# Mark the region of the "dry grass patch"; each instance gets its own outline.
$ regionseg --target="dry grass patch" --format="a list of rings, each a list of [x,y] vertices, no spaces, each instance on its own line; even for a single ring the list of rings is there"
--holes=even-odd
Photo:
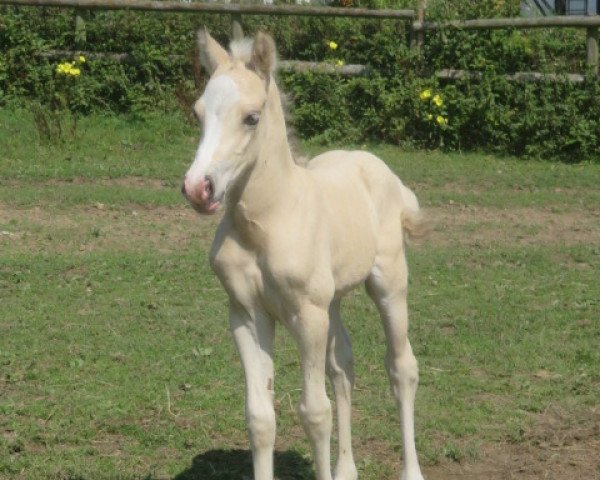
[[[559,245],[570,246],[584,244],[600,244],[600,208],[575,209],[564,212],[554,212],[549,209],[525,208],[499,209],[470,205],[448,205],[428,209],[435,225],[431,239],[434,244],[443,245],[458,244],[462,246],[478,246],[499,243],[507,245],[525,246],[538,245]]]

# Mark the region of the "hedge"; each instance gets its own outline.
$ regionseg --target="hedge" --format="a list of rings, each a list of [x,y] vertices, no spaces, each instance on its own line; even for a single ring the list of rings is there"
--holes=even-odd
[[[358,78],[328,74],[280,72],[280,81],[292,100],[292,118],[298,135],[328,142],[384,142],[418,147],[469,150],[474,149],[576,162],[600,158],[600,83],[590,74],[585,82],[576,84],[565,81],[526,83],[509,81],[504,74],[519,71],[533,71],[559,73],[585,72],[584,32],[570,29],[471,31],[450,30],[427,33],[421,53],[410,50],[408,25],[399,21],[284,17],[244,17],[246,31],[267,30],[275,36],[281,58],[369,65],[369,74]],[[114,11],[85,12],[86,42],[75,37],[74,11],[51,8],[1,7],[0,12],[0,106],[29,104],[35,111],[68,109],[78,115],[101,111],[142,115],[148,111],[187,108],[206,80],[195,61],[195,29],[206,24],[217,39],[226,43],[231,21],[228,15],[169,14]],[[427,18],[438,19],[519,15],[520,0],[488,0],[477,2],[431,0]],[[132,61],[120,62],[108,56],[79,62],[77,58],[53,58],[47,53],[59,50],[129,54]],[[438,79],[434,73],[445,67],[483,72],[480,78],[448,81]],[[74,61],[82,74],[71,76],[57,73],[58,62]],[[415,7],[410,1],[362,2],[362,6]]]

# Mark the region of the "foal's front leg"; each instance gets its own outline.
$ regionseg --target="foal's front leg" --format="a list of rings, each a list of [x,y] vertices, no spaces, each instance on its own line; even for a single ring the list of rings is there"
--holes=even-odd
[[[329,320],[327,310],[312,306],[304,309],[300,315],[291,324],[292,332],[298,343],[301,355],[303,374],[303,389],[299,409],[299,414],[303,425],[312,447],[315,463],[317,480],[331,480],[330,443],[332,420],[331,404],[327,396],[325,385],[325,365],[328,340]]]
[[[273,456],[276,428],[275,412],[273,406],[273,387],[274,377],[272,355],[272,349],[274,334],[274,321],[261,311],[255,311],[250,313],[241,306],[232,300],[230,308],[230,325],[236,345],[240,355],[245,375],[245,405],[246,419],[253,459],[254,475],[254,480],[273,480]]]

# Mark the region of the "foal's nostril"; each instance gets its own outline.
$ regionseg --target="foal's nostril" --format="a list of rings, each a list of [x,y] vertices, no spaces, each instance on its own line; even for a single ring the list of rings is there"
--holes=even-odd
[[[214,187],[214,183],[212,177],[206,175],[205,179],[206,183],[204,188],[207,195],[209,199],[212,199],[215,190]]]

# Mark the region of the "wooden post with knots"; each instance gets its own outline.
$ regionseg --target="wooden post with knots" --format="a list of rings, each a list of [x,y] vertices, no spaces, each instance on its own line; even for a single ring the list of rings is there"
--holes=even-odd
[[[411,49],[414,49],[418,51],[421,51],[424,41],[424,31],[422,28],[415,31],[414,26],[412,26],[411,37]],[[422,25],[424,21],[425,16],[426,0],[419,0],[416,13],[416,20],[417,24]]]

